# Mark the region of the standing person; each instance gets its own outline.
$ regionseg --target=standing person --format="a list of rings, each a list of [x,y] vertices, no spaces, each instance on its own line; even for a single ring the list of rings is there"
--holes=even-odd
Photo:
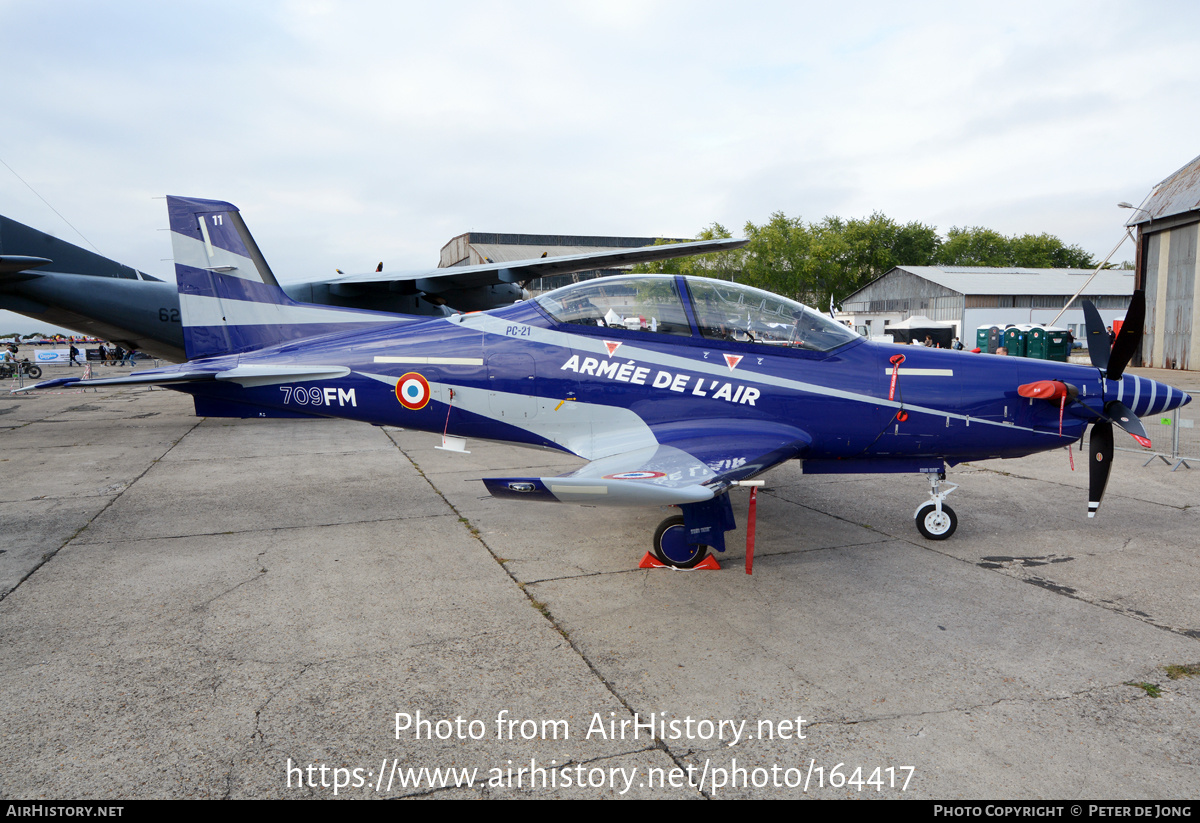
[[[98,356],[97,358],[100,365],[107,365],[107,358],[108,354],[103,342],[99,343],[97,348]]]
[[[951,347],[954,350],[960,351],[964,349],[964,346],[960,339],[956,335],[953,339]]]
[[[76,360],[79,355],[79,350],[72,340],[69,351],[69,365],[71,366],[78,365]]]

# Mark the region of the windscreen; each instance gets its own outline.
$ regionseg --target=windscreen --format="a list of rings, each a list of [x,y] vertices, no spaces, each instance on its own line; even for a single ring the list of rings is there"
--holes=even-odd
[[[860,338],[853,330],[797,302],[754,288],[730,282],[699,278],[687,278],[687,285],[701,334],[708,339],[722,339],[778,346],[788,346],[823,352]]]

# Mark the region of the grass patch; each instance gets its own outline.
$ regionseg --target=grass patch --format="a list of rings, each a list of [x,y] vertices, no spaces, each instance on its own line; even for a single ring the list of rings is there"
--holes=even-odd
[[[1168,677],[1172,680],[1177,680],[1186,677],[1191,677],[1200,676],[1200,664],[1177,665],[1173,664],[1163,667]]]
[[[1147,682],[1131,682],[1126,682],[1126,685],[1141,689],[1146,692],[1146,694],[1152,698],[1157,698],[1161,696],[1161,688],[1158,684],[1154,684]]]

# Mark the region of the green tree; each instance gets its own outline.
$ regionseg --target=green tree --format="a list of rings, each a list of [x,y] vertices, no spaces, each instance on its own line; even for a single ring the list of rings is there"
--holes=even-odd
[[[821,307],[860,288],[897,266],[951,265],[1088,268],[1095,265],[1089,254],[1048,234],[1006,237],[991,229],[952,227],[943,240],[936,228],[915,221],[902,225],[877,211],[865,219],[828,216],[815,224],[776,211],[760,226],[748,220],[743,230],[749,242],[743,249],[707,255],[680,258],[634,267],[634,271],[699,275],[741,282]],[[727,228],[715,222],[698,234],[697,239],[730,238]]]
[[[1094,268],[1096,264],[1091,255],[1078,246],[1067,246],[1059,238],[1045,233],[1038,235],[1026,234],[1020,237],[1014,236],[1010,241],[1012,252],[1013,265],[1034,268]]]
[[[630,270],[636,273],[662,273],[714,277],[719,279],[732,280],[743,269],[745,252],[740,249],[704,255],[694,255],[635,265]],[[733,236],[728,229],[715,221],[696,236],[696,240],[729,239]],[[674,241],[659,239],[654,245],[671,245]]]
[[[947,232],[947,237],[941,246],[937,259],[940,265],[1000,267],[1013,265],[1010,244],[1007,238],[993,230],[980,227],[963,228],[953,227]]]
[[[780,212],[776,212],[760,227],[748,221],[744,230],[750,242],[746,248],[743,277],[738,278],[740,282],[787,296],[807,295],[813,285],[813,235],[800,217],[790,218]]]
[[[831,293],[845,294],[861,287],[899,265],[929,265],[934,263],[941,244],[936,228],[915,222],[911,222],[902,226],[879,212],[875,212],[868,219],[852,219],[843,222],[838,218],[826,218],[818,229],[824,234],[839,234],[837,241],[831,239],[827,247],[831,250],[840,248],[841,256],[835,275],[829,283]]]
[[[777,213],[762,227],[747,222],[746,231],[751,243],[747,246],[748,276],[744,281],[824,308],[833,299],[850,293],[898,265],[928,265],[934,263],[941,240],[934,227],[914,222],[901,225],[877,211],[868,218],[846,220],[830,215],[819,222],[806,225],[802,220]]]
[[[948,232],[947,240],[942,244],[938,257],[939,265],[1046,268],[1090,268],[1096,266],[1092,256],[1077,245],[1067,246],[1059,238],[1045,233],[1006,237],[993,230],[980,227],[963,228],[953,227]]]

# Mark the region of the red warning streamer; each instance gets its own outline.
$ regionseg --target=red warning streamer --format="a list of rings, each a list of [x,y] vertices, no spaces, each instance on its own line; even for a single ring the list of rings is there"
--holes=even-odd
[[[747,526],[746,569],[746,574],[751,575],[752,571],[755,540],[756,516],[756,497],[757,487],[752,487],[750,493]]]
[[[448,431],[448,425],[450,413],[454,396],[454,389],[449,389],[449,396],[447,406],[447,415],[443,435],[443,444],[445,444]]]
[[[888,398],[890,402],[894,400],[898,376],[898,371],[900,366],[904,361],[906,357],[902,354],[896,354],[889,359],[893,366]]]

